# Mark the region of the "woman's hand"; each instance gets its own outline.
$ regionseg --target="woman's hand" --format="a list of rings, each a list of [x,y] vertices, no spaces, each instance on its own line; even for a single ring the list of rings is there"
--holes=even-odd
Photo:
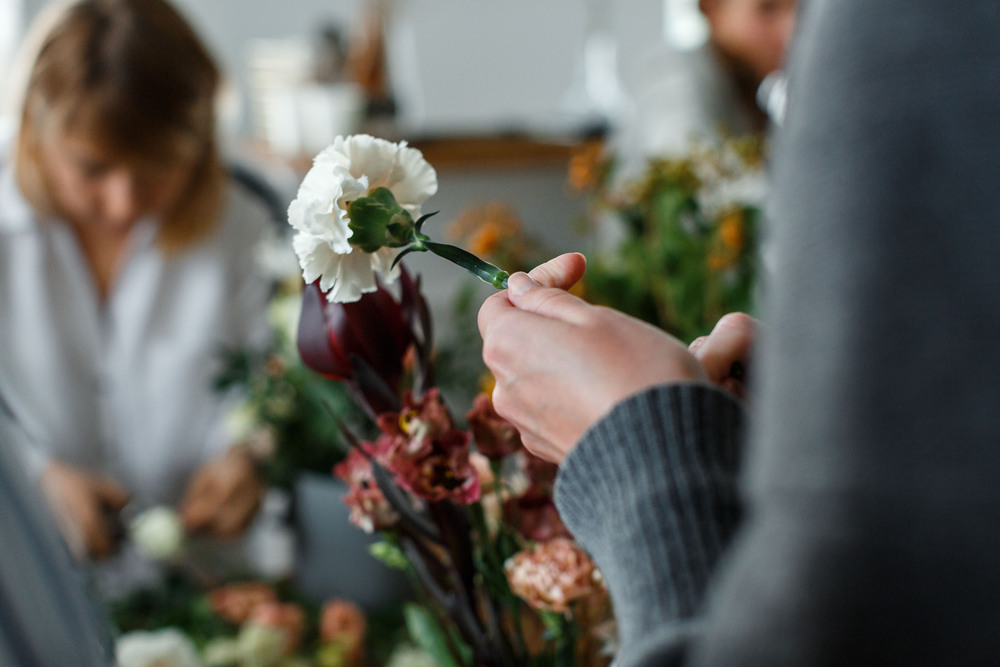
[[[742,399],[747,399],[747,377],[750,366],[751,351],[761,327],[758,321],[746,314],[737,312],[728,314],[722,317],[709,335],[699,337],[690,344],[689,350],[702,364],[710,380]]]
[[[647,387],[668,382],[709,380],[705,369],[680,341],[652,326],[611,309],[590,305],[565,291],[583,276],[586,260],[579,254],[564,254],[534,269],[530,275],[520,273],[510,276],[508,290],[489,297],[479,312],[479,326],[484,342],[483,359],[498,381],[492,397],[496,411],[518,427],[524,443],[532,452],[552,462],[560,462],[590,426],[622,400]]]
[[[51,462],[43,473],[41,480],[41,488],[56,517],[59,526],[72,552],[79,558],[90,557],[99,559],[111,556],[117,549],[115,517],[130,499],[126,489],[111,479],[88,474],[61,462]]]
[[[264,486],[258,475],[254,461],[249,454],[239,448],[234,448],[198,469],[192,476],[181,507],[181,514],[186,530],[192,533],[202,533],[225,539],[232,539],[240,536],[251,522],[259,506]]]

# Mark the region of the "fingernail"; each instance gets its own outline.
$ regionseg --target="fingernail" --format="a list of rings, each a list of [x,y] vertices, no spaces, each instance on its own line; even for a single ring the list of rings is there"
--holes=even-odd
[[[518,272],[511,275],[508,279],[508,289],[516,296],[520,296],[524,294],[539,285],[529,276],[526,273]]]

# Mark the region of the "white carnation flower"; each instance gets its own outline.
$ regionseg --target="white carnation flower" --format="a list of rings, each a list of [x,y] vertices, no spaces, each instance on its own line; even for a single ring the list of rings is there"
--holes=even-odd
[[[119,667],[201,667],[196,648],[191,640],[183,633],[175,628],[168,628],[157,631],[137,631],[128,633],[120,637],[116,643],[117,663]]]
[[[168,560],[174,557],[181,549],[184,543],[185,531],[180,518],[176,511],[164,506],[158,506],[149,509],[135,517],[129,525],[130,538],[140,552],[152,558],[159,560]]]
[[[389,189],[400,206],[416,219],[420,216],[422,203],[437,191],[437,174],[418,150],[407,147],[406,142],[394,143],[367,135],[356,135],[338,138],[315,158],[313,166],[303,179],[296,198],[289,207],[289,222],[296,231],[293,245],[307,284],[317,280],[331,302],[355,302],[364,294],[376,290],[375,272],[392,282],[399,273],[390,267],[402,249],[383,247],[373,253],[365,253],[349,243],[353,233],[349,226],[348,206],[353,201],[381,187]]]

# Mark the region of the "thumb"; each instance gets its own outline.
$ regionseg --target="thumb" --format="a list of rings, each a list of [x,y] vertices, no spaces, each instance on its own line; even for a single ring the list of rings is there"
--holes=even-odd
[[[697,340],[692,343],[692,352],[702,364],[711,380],[715,382],[721,382],[729,376],[734,362],[738,362],[744,365],[748,363],[757,328],[757,322],[748,315],[741,313],[731,313],[722,317],[708,336],[699,345]]]
[[[531,278],[539,284],[548,287],[553,287],[563,289],[570,289],[581,279],[586,269],[586,257],[580,253],[567,253],[556,257],[532,269],[529,274]]]
[[[120,510],[129,502],[130,496],[129,492],[121,485],[112,479],[106,478],[95,479],[93,488],[102,505],[113,510]]]
[[[518,309],[545,317],[575,324],[583,324],[593,307],[582,300],[561,289],[542,286],[526,273],[518,272],[511,275],[508,280],[508,297],[511,304]]]

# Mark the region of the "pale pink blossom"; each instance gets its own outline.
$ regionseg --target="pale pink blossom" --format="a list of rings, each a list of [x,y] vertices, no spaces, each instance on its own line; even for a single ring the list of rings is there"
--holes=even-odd
[[[399,517],[385,497],[374,478],[371,462],[365,453],[353,448],[344,460],[333,468],[334,475],[346,482],[349,487],[343,499],[350,510],[349,521],[367,533],[390,528],[398,522]]]

